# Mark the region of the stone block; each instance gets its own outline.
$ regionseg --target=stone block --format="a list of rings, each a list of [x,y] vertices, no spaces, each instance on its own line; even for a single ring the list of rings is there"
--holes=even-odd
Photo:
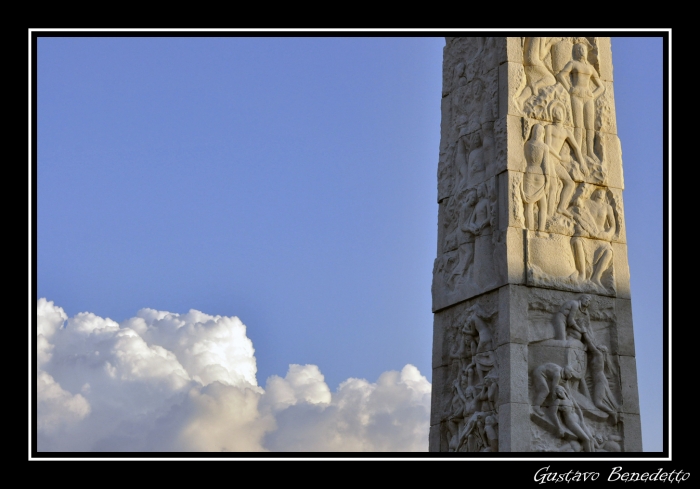
[[[638,388],[635,357],[631,356],[621,355],[618,357],[622,399],[621,412],[635,414],[639,414],[639,407]]]
[[[511,115],[507,115],[497,119],[494,124],[494,134],[496,147],[495,156],[495,166],[499,172],[507,169],[515,171],[524,171],[526,164],[524,152],[523,123],[521,117]]]
[[[629,299],[631,297],[630,284],[630,274],[628,262],[627,245],[623,243],[612,243],[613,251],[613,265],[615,273],[615,277],[617,296],[619,298]]]
[[[522,90],[525,85],[526,77],[523,65],[519,63],[506,62],[499,66],[499,117],[509,116],[514,116],[518,117],[522,115],[521,109],[518,105],[517,100],[517,96]]]
[[[443,452],[447,451],[447,447],[442,448],[442,424],[430,426],[429,437],[429,452]]]
[[[444,310],[434,314],[433,333],[432,364],[433,368],[444,367],[448,365],[449,361],[449,350],[451,343],[448,333],[449,328],[453,327],[451,323],[452,317],[448,310]]]
[[[514,284],[527,284],[526,273],[525,246],[525,230],[508,227],[506,234],[506,242],[507,254],[505,258],[507,265],[507,283]]]
[[[535,231],[526,231],[525,246],[527,277],[527,285],[576,292],[614,296],[621,294],[617,288],[622,285],[622,290],[628,289],[617,276],[618,266],[623,276],[629,276],[623,263],[615,257],[615,243],[609,243],[601,240]],[[579,259],[584,267],[583,276],[576,265]]]
[[[615,316],[615,326],[612,330],[611,335],[611,353],[616,355],[635,356],[635,351],[634,334],[633,327],[631,301],[628,299],[618,299],[614,300]]]
[[[565,348],[571,346],[580,347],[580,337],[574,337],[571,323],[574,322],[581,327],[589,326],[595,335],[597,344],[602,344],[611,350],[612,335],[610,331],[615,327],[616,318],[615,311],[615,299],[610,297],[595,295],[587,295],[550,289],[532,288],[527,288],[527,305],[523,313],[526,318],[528,331],[527,336],[530,346],[530,364],[536,366],[543,362],[552,361],[559,364],[559,360],[568,361],[563,357],[557,360],[549,357],[538,358],[532,356],[537,348]],[[568,337],[574,338],[576,341],[569,345]]]
[[[628,414],[626,413],[621,416],[621,420],[623,428],[623,436],[624,452],[635,452],[639,453],[643,451],[642,439],[641,422],[640,416],[637,414]]]
[[[602,140],[604,155],[604,165],[606,172],[606,177],[603,184],[612,188],[624,189],[624,178],[622,166],[622,153],[619,139],[617,135],[606,133],[598,133]]]
[[[510,227],[522,229],[526,228],[523,199],[522,195],[523,173],[515,171],[509,171],[501,174],[499,183],[500,187],[499,197],[502,203],[499,208],[502,217],[499,220],[499,224],[504,227]]]
[[[499,452],[526,452],[530,451],[531,441],[531,433],[530,408],[529,404],[523,403],[509,403],[499,406]]]
[[[522,37],[506,37],[506,56],[506,61],[523,64]]]
[[[529,293],[529,288],[510,284],[498,289],[499,307],[499,319],[497,325],[498,330],[497,335],[497,347],[508,343],[527,344],[529,340],[528,335],[529,331],[527,317]]]
[[[605,87],[605,91],[595,100],[595,130],[598,131],[609,134],[617,134],[615,101],[614,94],[614,89],[612,81],[601,81],[602,85]]]
[[[459,244],[458,248],[438,256],[434,268],[432,292],[433,302],[433,312],[437,311],[497,288],[508,282],[511,273],[510,266],[506,258],[508,248],[513,240],[511,229],[504,232],[500,232],[478,235],[472,241]],[[517,265],[521,278],[523,267],[521,262]]]
[[[499,370],[499,380],[498,384],[499,392],[499,405],[510,403],[529,403],[528,396],[528,346],[523,344],[510,343],[499,346],[496,352],[497,361]]]
[[[445,53],[442,126],[438,172],[438,250],[433,279],[434,343],[430,451],[447,450],[447,418],[464,423],[458,413],[466,411],[472,422],[494,423],[497,408],[500,452],[578,452],[592,448],[587,437],[577,435],[576,422],[585,424],[597,436],[601,450],[641,450],[641,438],[623,201],[622,155],[617,130],[609,38],[579,37],[544,38],[448,37]],[[580,110],[591,110],[595,127],[582,127]],[[472,435],[467,450],[483,450]],[[578,101],[590,99],[592,91],[598,95],[591,105],[577,105]],[[584,62],[599,72],[589,80]],[[568,79],[554,76],[570,69]],[[565,424],[562,439],[557,420]],[[547,181],[550,185],[546,195],[541,191]],[[575,415],[566,407],[578,406]]]
[[[497,337],[499,333],[497,323],[500,315],[499,304],[499,291],[494,291],[454,305],[435,313],[434,318],[433,367],[449,366],[448,377],[453,380],[457,372],[454,366],[458,361],[455,356],[460,350],[460,341],[465,340],[461,333],[462,329],[468,322],[471,308],[478,305],[488,318],[488,323],[491,333],[495,338],[492,343],[493,347],[486,348],[493,351],[499,343]],[[465,356],[469,347],[464,345],[461,349]]]
[[[613,68],[612,61],[611,42],[610,37],[599,37],[595,38],[598,54],[599,75],[601,80],[613,82]]]
[[[432,373],[431,415],[430,424],[433,426],[438,424],[442,421],[452,396],[450,377],[450,369],[448,365],[443,367],[433,368]]]

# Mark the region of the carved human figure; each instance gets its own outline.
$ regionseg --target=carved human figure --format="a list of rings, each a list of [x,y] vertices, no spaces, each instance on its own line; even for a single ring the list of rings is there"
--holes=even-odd
[[[456,124],[458,131],[455,153],[455,167],[457,168],[458,176],[457,184],[454,192],[459,195],[462,191],[468,187],[468,169],[469,143],[467,124],[468,124],[468,118],[464,115],[457,116]]]
[[[487,438],[489,446],[487,451],[494,452],[498,452],[498,421],[494,415],[488,415],[485,420],[485,431]]]
[[[524,69],[526,77],[526,85],[523,89],[518,98],[518,102],[521,107],[528,98],[537,94],[540,88],[556,84],[556,79],[546,66],[544,60],[552,44],[560,39],[558,38],[536,37],[526,37],[524,42],[523,61]]]
[[[486,375],[495,365],[495,357],[493,352],[492,337],[488,326],[484,320],[490,318],[494,313],[487,315],[479,304],[474,304],[468,311],[468,317],[466,323],[463,328],[463,334],[475,336],[478,335],[478,342],[475,355],[473,360],[478,379],[477,383],[482,384]]]
[[[475,239],[474,234],[469,226],[470,219],[474,211],[474,206],[477,199],[477,191],[470,188],[461,204],[458,214],[458,219],[457,232],[462,234],[458,237],[459,255],[459,261],[452,271],[447,281],[451,288],[455,288],[459,281],[465,278],[470,267],[474,260],[474,243]]]
[[[484,234],[485,229],[490,226],[489,200],[488,198],[486,185],[483,184],[478,186],[477,191],[477,196],[478,202],[471,216],[469,221],[466,225],[464,230],[468,230],[473,234],[478,236]]]
[[[592,399],[595,406],[602,411],[608,413],[612,420],[613,424],[617,424],[618,414],[619,407],[610,389],[609,382],[605,374],[605,369],[607,362],[607,348],[602,345],[597,345],[593,339],[590,332],[583,337],[588,350],[588,368],[591,374],[592,383],[593,387],[592,392]]]
[[[462,371],[453,382],[451,401],[447,415],[446,424],[448,432],[448,444],[452,452],[456,449],[456,445],[458,441],[456,437],[464,420],[465,407],[468,401],[464,392],[465,384],[464,377],[464,373]]]
[[[583,414],[580,408],[570,396],[567,391],[563,386],[560,385],[555,388],[555,394],[556,398],[554,404],[558,413],[561,417],[564,425],[573,433],[577,436],[585,452],[593,452],[595,449],[595,442],[592,433],[584,421]],[[555,417],[559,437],[564,437],[564,432],[558,416]]]
[[[495,373],[496,369],[492,369],[484,378],[484,383],[481,392],[478,396],[478,400],[481,401],[481,410],[485,412],[497,412],[498,408],[497,404],[498,400],[498,379]]]
[[[597,447],[595,451],[602,452],[621,452],[622,450],[620,444],[622,442],[622,438],[620,436],[613,434],[607,435],[607,437],[604,437],[596,433],[595,438]]]
[[[455,341],[456,349],[454,345],[449,354],[451,359],[456,359],[459,364],[459,371],[465,373],[468,377],[469,382],[468,385],[473,385],[472,379],[473,371],[469,371],[474,368],[471,364],[476,353],[477,347],[477,343],[473,335],[469,331],[465,331],[463,328],[459,328],[455,336]]]
[[[542,125],[536,123],[532,129],[531,137],[525,145],[524,151],[527,165],[522,184],[522,198],[524,203],[526,227],[530,229],[544,231],[547,217],[547,197],[549,193],[551,171],[548,166],[548,160],[549,148],[544,141],[545,131]],[[538,209],[538,225],[535,224],[534,213],[535,205]]]
[[[485,426],[484,420],[485,416],[483,412],[475,412],[467,421],[459,435],[459,442],[457,450],[466,442],[468,452],[478,452],[487,445],[486,441]]]
[[[572,328],[577,332],[585,331],[586,325],[579,325],[576,319],[577,312],[585,315],[593,297],[587,294],[583,294],[578,299],[566,301],[554,315],[552,319],[552,323],[556,340],[566,340],[567,332],[567,327]]]
[[[478,409],[476,405],[478,401],[477,397],[478,395],[476,386],[470,385],[465,390],[466,401],[463,415],[466,420]]]
[[[576,138],[584,154],[596,162],[600,162],[594,151],[595,99],[604,93],[605,89],[599,78],[596,69],[587,61],[587,46],[582,43],[576,43],[573,48],[573,60],[566,64],[562,70],[557,74],[556,79],[570,92]],[[591,82],[596,88],[591,92]]]
[[[582,236],[597,238],[595,250],[592,259],[592,273],[590,279],[598,287],[604,289],[601,279],[603,274],[609,267],[612,262],[613,256],[612,246],[608,242],[613,236],[616,230],[616,221],[612,206],[606,202],[606,194],[604,189],[595,189],[589,200],[583,204],[574,207],[574,236],[571,240],[576,268],[575,277],[582,280],[586,278],[586,258]]]
[[[550,150],[551,164],[549,166],[551,170],[561,181],[563,187],[559,196],[559,203],[556,211],[568,217],[572,217],[571,213],[567,210],[575,189],[575,184],[564,165],[562,150],[567,142],[574,150],[578,159],[580,171],[587,176],[587,170],[583,162],[583,156],[574,134],[562,124],[565,117],[565,110],[562,105],[558,104],[552,109],[551,113],[554,124],[548,125],[545,132],[545,141]],[[556,186],[550,184],[549,209],[549,215],[554,213],[554,207],[556,200]]]
[[[562,381],[566,381],[571,378],[574,374],[572,367],[568,365],[563,367],[551,362],[539,366],[533,371],[532,376],[534,395],[532,408],[539,416],[544,416],[541,407],[550,394],[554,396],[556,387],[559,386]]]
[[[482,136],[480,131],[476,131],[470,135],[470,150],[468,160],[468,177],[469,181],[474,182],[485,169],[485,159]]]

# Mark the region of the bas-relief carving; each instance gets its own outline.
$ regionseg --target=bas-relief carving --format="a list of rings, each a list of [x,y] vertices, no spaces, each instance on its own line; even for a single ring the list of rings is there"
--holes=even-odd
[[[478,184],[497,173],[490,166],[495,159],[495,145],[494,124],[498,115],[498,65],[499,57],[504,57],[505,53],[500,53],[498,42],[505,51],[505,42],[504,38],[484,37],[472,37],[468,38],[448,38],[444,53],[442,121],[440,159],[438,174],[438,201]]]
[[[518,197],[510,199],[511,213],[510,224],[525,228],[525,247],[527,284],[573,291],[617,295],[612,242],[624,241],[621,195],[617,190],[605,187],[606,174],[605,155],[601,135],[596,133],[603,127],[610,129],[614,123],[611,98],[606,97],[609,91],[598,75],[597,38],[522,38],[524,76],[515,98],[523,116],[523,175],[511,178],[518,187]]]
[[[498,191],[495,175],[496,146],[494,124],[498,115],[498,68],[500,58],[505,59],[505,38],[483,37],[448,38],[444,53],[442,120],[440,156],[438,167],[438,201],[440,205],[438,255],[434,265],[433,310],[446,307],[497,285],[503,267],[493,255],[504,251],[505,243],[504,233],[496,231]]]
[[[561,120],[574,128],[576,143],[585,159],[581,158],[578,162],[583,165],[602,166],[603,155],[596,151],[596,129],[600,130],[605,118],[606,104],[607,99],[600,100],[607,89],[600,78],[597,53],[596,38],[527,37],[523,40],[523,68],[525,75],[520,92],[516,96],[518,105],[526,117],[543,121],[552,121],[554,106],[559,105],[563,112]]]
[[[449,326],[445,332],[443,349],[447,351],[449,374],[446,381],[448,395],[442,400],[441,427],[448,451],[455,452],[498,452],[498,367],[496,359],[494,332],[497,315],[497,308],[487,300],[469,304],[465,303],[455,307],[448,321]]]
[[[613,262],[613,241],[619,241],[623,238],[621,196],[606,188],[583,183],[577,185],[570,203],[566,208],[566,215],[555,213],[551,218],[548,211],[553,207],[547,197],[547,185],[552,186],[553,177],[538,173],[545,165],[529,164],[521,183],[526,232],[526,267],[528,284],[574,291],[595,293],[614,296],[617,292]]]
[[[438,240],[438,256],[434,263],[432,292],[433,292],[434,309],[441,308],[472,296],[496,286],[504,273],[502,264],[505,244],[505,233],[497,230],[498,204],[498,192],[496,178],[492,178],[474,187],[463,189],[440,203],[440,210]]]
[[[605,156],[605,138],[599,133],[614,131],[614,109],[610,91],[599,75],[597,38],[525,37],[522,39],[523,51],[523,75],[513,74],[518,79],[519,87],[514,95],[516,104],[522,116],[523,126],[523,137],[527,139],[531,126],[536,123],[558,126],[552,139],[552,158],[561,160],[569,176],[563,175],[557,164],[552,165],[565,185],[564,192],[568,191],[570,179],[597,184],[605,184],[607,176],[607,160]]]
[[[621,451],[620,403],[619,370],[614,364],[613,356],[608,354],[610,341],[610,329],[614,327],[616,319],[612,299],[584,294],[577,297],[563,300],[560,294],[535,293],[528,307],[529,339],[528,354],[529,358],[532,447],[533,451]]]

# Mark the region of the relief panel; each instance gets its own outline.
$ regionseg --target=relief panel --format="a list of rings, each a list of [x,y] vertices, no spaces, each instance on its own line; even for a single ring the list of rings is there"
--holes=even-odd
[[[435,318],[433,350],[433,364],[438,366],[433,373],[433,402],[430,425],[439,426],[440,434],[431,438],[431,445],[439,444],[443,451],[460,452],[498,452],[498,415],[500,402],[499,391],[499,373],[497,347],[498,293],[491,293],[474,300],[464,302],[437,314]]]
[[[630,357],[618,355],[621,346],[619,331],[627,329],[623,323],[632,319],[625,312],[625,301],[585,294],[576,295],[563,292],[530,289],[527,316],[529,342],[528,355],[529,390],[531,429],[531,451],[615,452],[624,451],[624,413],[635,409],[636,393],[624,394],[621,379]]]

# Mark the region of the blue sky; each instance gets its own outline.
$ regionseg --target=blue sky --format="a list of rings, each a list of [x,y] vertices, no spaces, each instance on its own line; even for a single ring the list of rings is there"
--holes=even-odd
[[[255,349],[259,385],[272,375],[283,376],[291,364],[318,366],[332,392],[349,377],[376,382],[382,373],[413,365],[430,381],[432,332],[430,288],[437,235],[436,176],[439,144],[442,37],[374,37],[78,38],[40,38],[38,42],[37,250],[37,296],[52,301],[70,317],[84,311],[122,323],[144,308],[183,314],[193,309],[212,315],[239,317]],[[644,446],[649,451],[662,450],[663,159],[662,38],[621,37],[612,39],[617,125],[622,145],[625,185],[624,194]]]

